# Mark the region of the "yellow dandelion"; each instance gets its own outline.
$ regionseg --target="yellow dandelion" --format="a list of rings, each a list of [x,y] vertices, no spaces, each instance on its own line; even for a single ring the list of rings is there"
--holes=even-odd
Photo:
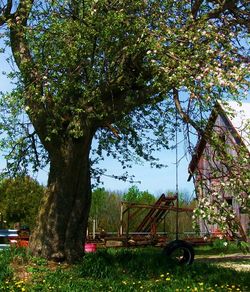
[[[24,282],[22,281],[19,281],[15,282],[15,285],[18,286]]]
[[[171,280],[168,276],[166,279],[166,281],[170,281]]]
[[[200,282],[199,285],[202,286],[205,284],[202,282]]]
[[[161,274],[160,277],[163,278],[164,276],[164,274]]]

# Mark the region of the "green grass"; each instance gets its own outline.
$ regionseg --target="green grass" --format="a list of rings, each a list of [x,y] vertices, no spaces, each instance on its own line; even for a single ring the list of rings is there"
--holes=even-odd
[[[211,255],[224,254],[243,253],[248,253],[250,247],[248,243],[242,242],[234,243],[236,242],[231,242],[224,240],[222,240],[218,239],[213,242],[213,244],[209,245],[201,246],[197,248],[196,249],[195,254],[198,255]]]
[[[13,277],[12,276],[12,272],[10,267],[10,263],[12,258],[12,252],[11,254],[10,250],[0,251],[0,283],[1,283],[7,278]]]
[[[196,261],[190,266],[176,266],[167,259],[163,257],[161,249],[151,248],[123,249],[101,249],[94,253],[86,254],[85,258],[76,265],[70,266],[57,264],[52,266],[46,260],[34,258],[26,254],[22,250],[2,251],[0,255],[0,291],[57,291],[61,292],[88,291],[170,291],[250,291],[249,282],[249,273],[221,267],[212,264]],[[18,275],[11,270],[10,264],[11,260],[24,270],[29,273],[28,279],[18,279]],[[202,248],[197,251],[202,254]],[[214,249],[210,248],[212,255]],[[204,252],[208,254],[208,248]]]

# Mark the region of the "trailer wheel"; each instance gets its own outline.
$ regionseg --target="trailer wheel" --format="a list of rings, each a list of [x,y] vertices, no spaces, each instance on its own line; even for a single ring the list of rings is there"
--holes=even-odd
[[[175,240],[166,245],[166,246],[163,251],[164,253],[168,258],[176,263],[184,265],[189,265],[193,263],[194,259],[194,250],[192,246],[192,245],[185,241],[181,240]]]

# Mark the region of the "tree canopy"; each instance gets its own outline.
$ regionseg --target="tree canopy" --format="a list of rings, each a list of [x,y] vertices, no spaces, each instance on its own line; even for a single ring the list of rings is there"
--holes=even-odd
[[[11,120],[5,127],[10,137],[17,134],[16,126],[17,122],[13,123],[13,114],[20,115],[17,111],[17,105],[26,111],[35,129],[26,125],[18,128],[19,138],[18,143],[19,147],[6,158],[13,162],[7,165],[17,171],[15,162],[23,158],[23,167],[27,167],[27,156],[34,164],[36,169],[49,161],[44,152],[40,154],[41,149],[36,134],[42,132],[38,136],[46,150],[51,141],[55,143],[66,135],[76,139],[82,136],[88,124],[94,124],[95,135],[100,145],[92,151],[100,156],[104,150],[125,164],[137,155],[154,163],[152,152],[161,146],[168,147],[172,136],[174,106],[173,97],[183,118],[189,122],[200,120],[200,111],[206,111],[216,100],[226,97],[238,98],[247,90],[248,62],[248,49],[244,39],[249,29],[249,8],[245,1],[160,1],[134,1],[132,6],[128,1],[102,1],[46,1],[21,1],[12,14],[9,10],[12,1],[2,1],[2,15],[0,23],[8,25],[7,34],[11,41],[6,43],[12,47],[14,59],[19,69],[17,89],[14,94],[16,101],[13,105],[13,95],[8,99],[4,99],[2,106],[12,106]],[[17,139],[13,139],[11,145],[9,140],[3,145],[15,147]],[[186,97],[179,99],[178,92],[184,92]],[[150,129],[155,135],[147,135]]]

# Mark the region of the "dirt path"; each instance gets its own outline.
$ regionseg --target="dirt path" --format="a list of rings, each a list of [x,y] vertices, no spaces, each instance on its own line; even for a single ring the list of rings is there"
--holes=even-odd
[[[217,265],[219,266],[232,268],[239,271],[249,271],[250,273],[250,254],[234,253],[236,254],[218,255],[213,255],[209,256],[199,255],[195,256],[195,261],[199,262],[205,262]]]

